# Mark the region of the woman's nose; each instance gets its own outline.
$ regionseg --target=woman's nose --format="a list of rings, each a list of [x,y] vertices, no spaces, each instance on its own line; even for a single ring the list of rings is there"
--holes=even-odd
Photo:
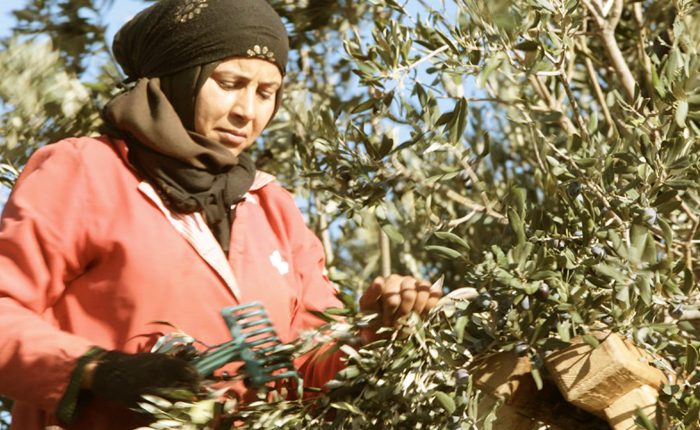
[[[255,88],[246,88],[237,93],[237,96],[232,107],[232,114],[248,121],[252,120],[255,116]]]

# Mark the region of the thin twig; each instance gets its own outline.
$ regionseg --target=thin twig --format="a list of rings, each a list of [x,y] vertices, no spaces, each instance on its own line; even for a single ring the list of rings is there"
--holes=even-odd
[[[323,205],[320,201],[317,194],[314,194],[313,200],[319,219],[318,232],[320,236],[324,250],[326,259],[326,264],[331,265],[334,259],[333,245],[328,226],[328,218],[325,212]]]
[[[392,274],[391,251],[390,242],[388,237],[386,233],[382,230],[380,225],[378,230],[380,246],[381,268],[381,272],[383,277],[387,277]]]
[[[535,155],[538,164],[543,173],[548,174],[549,170],[547,166],[543,161],[540,153],[539,148],[536,137],[534,133],[533,127],[532,125],[529,129],[532,139],[532,145]]]
[[[461,195],[437,182],[431,186],[444,192],[447,198],[455,202],[472,210],[486,214],[502,222],[507,222],[507,218],[503,215],[486,206],[483,206]],[[404,166],[399,161],[396,155],[392,159],[392,163],[397,170],[397,172],[406,178],[416,183],[424,186],[428,186],[423,179],[412,173]]]
[[[633,6],[635,20],[637,24],[639,33],[639,38],[637,41],[638,54],[642,60],[644,71],[643,75],[647,96],[653,98],[654,94],[653,84],[651,79],[652,73],[652,65],[651,60],[647,54],[645,48],[647,41],[647,30],[644,21],[642,3],[635,3]]]
[[[475,202],[448,188],[444,190],[446,196],[450,199],[464,206],[480,212],[483,212],[499,220],[506,220],[505,216],[499,213],[495,212],[490,208],[479,204]]]
[[[549,77],[552,76],[560,76],[564,73],[563,72],[562,70],[556,70],[554,71],[544,71],[536,72],[536,75],[539,76]]]
[[[617,133],[617,128],[615,123],[608,108],[606,100],[601,88],[595,71],[591,60],[585,52],[584,54],[585,58],[584,61],[588,76],[591,83],[594,89],[595,94],[599,104],[603,112],[606,121],[614,132]]]
[[[692,229],[688,236],[685,246],[685,261],[686,267],[689,271],[693,272],[693,263],[692,252],[693,246],[692,241],[694,237],[697,232],[700,223],[697,218],[695,218]]]
[[[695,223],[699,223],[700,219],[695,213],[693,213],[691,208],[678,196],[676,196],[675,199],[676,201],[680,201],[681,205],[681,207],[686,215]]]
[[[468,175],[475,187],[479,180],[479,179],[475,172],[469,163],[463,160],[460,154],[456,153],[456,149],[451,146],[448,146],[448,151],[457,158],[458,158],[463,169]],[[491,207],[491,203],[486,194],[482,192],[481,195],[485,207]]]
[[[574,78],[574,74],[576,70],[576,49],[574,44],[572,44],[569,49],[569,58],[564,54],[562,57],[565,61],[568,58],[567,64],[567,69],[565,75],[567,82],[571,82]],[[563,99],[564,95],[560,95],[557,100],[557,102],[559,105],[563,104]]]
[[[536,75],[530,75],[528,79],[530,81],[539,97],[544,101],[549,111],[560,110],[559,106],[554,102],[550,92],[545,86],[544,87]],[[561,115],[561,125],[566,131],[569,136],[575,133],[575,128],[569,119],[566,115]]]
[[[454,219],[448,222],[448,227],[455,227],[466,222],[472,218],[479,211],[475,210],[470,211],[466,216],[460,218]]]
[[[577,102],[568,82],[564,78],[559,77],[560,82],[564,88],[572,108],[573,114],[574,112],[574,117],[579,127],[583,140],[587,142],[589,141],[589,137],[587,129],[583,121]]]
[[[530,75],[528,78],[535,90],[539,97],[545,102],[547,106],[551,108],[553,103],[552,102],[551,95],[546,87],[544,87],[538,78],[534,75]]]
[[[700,310],[686,310],[682,312],[682,316],[678,319],[681,320],[700,320]]]
[[[321,214],[320,218],[323,230],[322,231],[322,241],[325,252],[326,262],[327,265],[332,265],[334,262],[333,244],[328,227],[327,218],[325,214]]]
[[[585,6],[589,11],[599,27],[603,28],[606,24],[605,18],[602,14],[602,11],[598,5],[598,4],[593,3],[589,0],[581,0]]]
[[[590,181],[586,181],[586,183],[602,203],[609,211],[612,216],[619,225],[624,225],[623,220],[617,215],[608,201],[602,189],[599,189],[598,185]],[[571,158],[560,150],[550,142],[547,142],[548,146],[561,158],[565,160],[570,167],[576,172],[577,176],[583,180],[585,176],[585,172],[581,170]]]
[[[390,76],[396,76],[400,73],[408,71],[416,67],[424,62],[449,49],[449,46],[446,44],[439,48],[430,52],[425,56],[415,62],[399,68],[395,69],[391,71]]]

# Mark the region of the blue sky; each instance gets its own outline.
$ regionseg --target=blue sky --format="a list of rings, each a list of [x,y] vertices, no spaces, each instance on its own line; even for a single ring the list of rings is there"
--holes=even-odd
[[[105,21],[108,23],[108,34],[110,42],[117,29],[132,16],[147,5],[145,2],[138,0],[114,0],[114,5],[107,12]],[[0,37],[7,36],[10,32],[11,26],[15,23],[10,11],[22,8],[27,2],[27,0],[0,0]]]

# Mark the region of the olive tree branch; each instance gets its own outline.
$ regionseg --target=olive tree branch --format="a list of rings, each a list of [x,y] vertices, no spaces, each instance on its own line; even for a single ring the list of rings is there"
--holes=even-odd
[[[681,207],[688,217],[695,223],[696,223],[700,222],[700,218],[695,214],[693,213],[691,208],[678,196],[676,196],[674,200],[682,202],[681,203]]]
[[[682,316],[678,319],[682,321],[693,320],[700,320],[700,310],[684,310]]]
[[[320,215],[320,220],[322,232],[322,238],[323,246],[325,250],[326,261],[329,265],[334,263],[335,257],[334,259],[333,245],[328,227],[328,223],[326,213]]]
[[[325,254],[326,260],[326,264],[331,265],[334,260],[333,244],[330,235],[328,224],[328,218],[324,206],[316,193],[314,193],[313,202],[318,215],[318,233],[321,239]]]
[[[569,51],[570,58],[565,55],[562,57],[565,59],[570,59],[566,63],[566,73],[564,79],[568,82],[572,82],[576,69],[576,58],[577,54],[575,44],[571,44]],[[559,105],[563,104],[563,99],[566,95],[561,93],[557,101]]]
[[[649,97],[652,97],[654,93],[653,85],[651,77],[652,75],[652,65],[651,60],[647,54],[645,48],[647,41],[647,30],[644,24],[644,19],[643,14],[642,3],[635,3],[633,6],[634,14],[633,14],[638,27],[639,34],[639,38],[637,41],[638,54],[642,60],[642,64],[644,69],[643,78],[647,93]]]
[[[634,90],[636,82],[615,38],[615,31],[621,17],[624,4],[622,0],[615,0],[609,14],[604,14],[603,6],[598,3],[594,5],[591,0],[581,0],[594,19],[600,31],[599,35],[609,58],[616,73],[622,82],[623,88],[628,99],[632,100],[634,96]],[[610,0],[609,4],[614,0]]]
[[[379,224],[378,229],[380,262],[381,276],[386,277],[392,273],[391,250],[391,246],[388,235],[383,230]],[[381,127],[378,116],[375,116],[370,120],[375,137],[382,134]]]
[[[617,126],[612,117],[599,82],[597,74],[590,56],[590,50],[587,42],[588,38],[584,36],[579,39],[581,45],[581,49],[584,60],[584,63],[589,80],[594,90],[595,96],[602,111],[606,121],[613,132],[617,134]],[[583,25],[587,27],[586,23]]]
[[[693,260],[692,256],[693,244],[693,240],[698,230],[700,224],[700,220],[683,202],[681,206],[693,223],[693,226],[687,237],[685,245],[685,262],[686,268],[692,272],[693,270]]]
[[[448,227],[455,227],[468,221],[478,212],[475,208],[465,216],[463,217],[451,220],[448,223]]]
[[[596,184],[587,180],[585,183],[601,202],[609,211],[615,221],[620,225],[624,225],[624,221],[619,217],[610,204],[603,190]],[[566,161],[569,166],[573,169],[576,174],[582,181],[585,177],[585,172],[577,166],[575,162],[568,155],[564,153],[551,142],[547,141],[548,146],[556,153],[558,157]]]
[[[437,182],[432,185],[426,184],[424,178],[419,177],[407,169],[399,160],[396,153],[392,158],[392,165],[396,168],[397,173],[415,183],[429,188],[433,188],[442,191],[448,199],[463,206],[475,211],[484,213],[498,220],[503,223],[507,222],[507,218],[503,215],[486,206],[481,205],[443,185]]]

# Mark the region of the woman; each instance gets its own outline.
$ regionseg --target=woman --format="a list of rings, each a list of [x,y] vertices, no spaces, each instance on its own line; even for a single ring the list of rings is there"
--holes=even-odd
[[[341,306],[323,270],[323,252],[318,240],[306,227],[292,197],[267,174],[257,171],[245,150],[258,138],[280,105],[288,48],[286,31],[279,17],[264,0],[161,0],[135,17],[120,30],[114,41],[114,54],[134,86],[110,102],[105,110],[105,136],[68,139],[39,150],[29,161],[5,207],[0,232],[0,392],[14,399],[13,428],[129,429],[142,424],[142,418],[128,412],[141,394],[157,387],[197,387],[198,376],[188,361],[148,352],[161,333],[153,321],[167,321],[206,344],[219,344],[231,337],[218,311],[223,307],[255,301],[262,301],[280,338],[286,343],[321,323],[307,311]],[[433,306],[441,293],[424,281],[394,275],[374,280],[360,302],[365,311],[378,313],[388,327],[412,310],[422,314]],[[321,386],[343,365],[338,354],[315,360],[304,357],[295,363],[308,386]],[[245,397],[245,389],[236,385],[231,389]],[[378,336],[368,330],[366,341]]]

